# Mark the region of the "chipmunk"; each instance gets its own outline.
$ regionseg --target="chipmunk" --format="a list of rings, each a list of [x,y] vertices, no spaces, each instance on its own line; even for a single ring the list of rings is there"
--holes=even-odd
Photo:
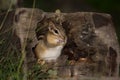
[[[60,56],[61,52],[67,41],[67,37],[65,33],[65,31],[62,27],[62,25],[54,23],[55,22],[50,21],[48,24],[48,32],[45,34],[43,39],[41,40],[39,40],[38,44],[35,46],[33,50],[38,60],[37,61],[38,63],[43,64],[44,64],[46,60],[48,62],[52,61],[56,61],[59,56]]]

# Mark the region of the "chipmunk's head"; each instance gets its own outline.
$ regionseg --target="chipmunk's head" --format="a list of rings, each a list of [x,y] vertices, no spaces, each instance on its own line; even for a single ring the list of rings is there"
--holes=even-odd
[[[58,46],[63,45],[64,46],[65,45],[67,40],[67,35],[66,37],[65,31],[62,27],[62,25],[56,23],[50,22],[49,23],[48,29],[47,38],[46,37],[47,41],[49,44]]]

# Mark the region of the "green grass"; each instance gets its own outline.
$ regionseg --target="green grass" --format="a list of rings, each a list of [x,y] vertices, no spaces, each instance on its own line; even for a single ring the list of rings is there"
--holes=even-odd
[[[11,43],[11,35],[8,31],[8,33],[6,33],[2,35],[0,35],[0,43],[1,41],[0,48],[0,79],[3,80],[7,80],[11,78],[14,79],[17,77],[16,70],[17,72],[17,66],[20,58],[19,55],[18,57],[19,53],[16,48],[16,46]],[[3,36],[4,35],[6,36]]]

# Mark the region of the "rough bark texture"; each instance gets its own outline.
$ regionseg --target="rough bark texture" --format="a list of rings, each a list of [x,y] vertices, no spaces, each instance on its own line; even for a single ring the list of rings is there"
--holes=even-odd
[[[119,67],[119,55],[120,51],[119,50],[119,46],[114,28],[114,26],[112,22],[111,17],[109,14],[90,12],[77,12],[75,13],[61,13],[61,16],[59,17],[64,29],[65,29],[68,39],[67,43],[65,47],[62,52],[62,54],[58,60],[58,65],[53,66],[53,67],[57,67],[58,75],[59,76],[66,79],[66,77],[74,80],[74,78],[79,80],[81,77],[81,79],[85,79],[95,77],[105,76],[106,78],[103,77],[99,80],[105,80],[110,77],[114,77],[114,80],[118,79],[119,70],[118,65]],[[14,27],[13,27],[17,36],[19,37],[21,43],[21,47],[23,47],[25,43],[26,42],[27,42],[26,51],[27,52],[25,57],[26,57],[24,62],[28,70],[32,68],[33,65],[35,65],[36,61],[35,57],[32,51],[32,49],[37,43],[39,35],[40,36],[44,34],[47,28],[43,26],[46,24],[46,19],[51,19],[55,20],[57,18],[56,17],[55,13],[50,13],[44,12],[38,9],[18,8],[15,12],[13,23]],[[40,28],[42,29],[38,30],[36,30]],[[113,78],[110,79],[113,80]]]

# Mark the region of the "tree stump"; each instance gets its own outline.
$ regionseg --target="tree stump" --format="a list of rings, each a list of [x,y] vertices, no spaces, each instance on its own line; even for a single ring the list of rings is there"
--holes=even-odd
[[[22,52],[22,48],[25,52],[24,59],[24,70],[26,75],[28,71],[32,71],[34,65],[36,65],[36,59],[32,51],[32,48],[37,44],[39,36],[44,35],[46,27],[42,27],[46,24],[46,19],[52,19],[54,20],[58,18],[62,24],[66,32],[68,38],[67,43],[62,51],[62,53],[57,62],[57,66],[52,66],[53,68],[57,68],[57,79],[67,79],[65,80],[72,79],[88,79],[92,80],[95,78],[98,80],[104,80],[108,79],[110,80],[115,79],[113,80],[118,80],[119,74],[119,54],[120,52],[119,45],[112,20],[111,16],[108,14],[92,12],[86,12],[66,13],[62,13],[61,12],[59,16],[56,16],[56,13],[52,13],[42,11],[38,9],[26,8],[17,8],[15,12],[12,27],[15,34],[18,38],[17,39],[19,38],[21,46],[21,54]],[[31,79],[32,76],[30,75],[29,79]]]

